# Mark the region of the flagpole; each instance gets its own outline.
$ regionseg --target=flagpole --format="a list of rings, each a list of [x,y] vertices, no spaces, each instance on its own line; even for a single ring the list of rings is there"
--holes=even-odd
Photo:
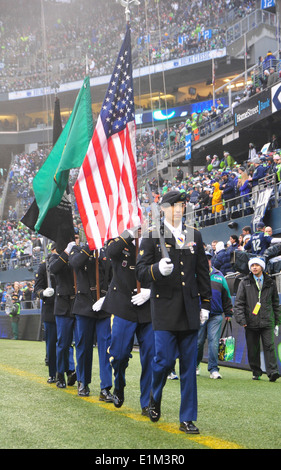
[[[101,299],[100,298],[100,292],[99,275],[99,261],[98,250],[96,249],[94,253],[95,253],[95,258],[96,264],[95,262],[96,270],[96,282],[97,296],[97,300]]]
[[[128,25],[130,24],[131,14],[131,12],[129,6],[131,4],[140,5],[140,4],[139,0],[119,0],[120,4],[125,8],[125,16],[127,24]],[[139,235],[137,232],[137,237],[135,237],[136,255],[136,259],[138,255],[139,243]],[[141,285],[139,281],[137,281],[137,293],[140,293],[141,289]]]
[[[86,68],[85,71],[87,77],[89,73],[89,64],[88,55],[86,52]]]
[[[213,106],[215,106],[215,65],[214,58],[212,58],[212,80],[213,96]]]
[[[51,285],[51,281],[49,265],[48,254],[47,245],[47,241],[46,237],[43,236],[43,244],[45,259],[46,266],[47,284],[48,287],[52,287]]]

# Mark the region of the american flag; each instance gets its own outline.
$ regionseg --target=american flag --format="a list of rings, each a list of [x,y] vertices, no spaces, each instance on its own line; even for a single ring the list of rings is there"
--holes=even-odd
[[[97,123],[84,160],[74,187],[74,191],[78,208],[85,233],[90,249],[100,249],[108,239],[119,236],[124,230],[141,225],[142,215],[137,195],[136,146],[136,133],[133,86],[131,54],[131,37],[129,25],[108,87]]]

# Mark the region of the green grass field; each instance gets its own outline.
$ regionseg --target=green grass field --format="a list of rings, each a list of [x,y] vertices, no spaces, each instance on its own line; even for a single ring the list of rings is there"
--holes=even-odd
[[[94,350],[93,379],[90,386],[91,392],[88,398],[78,397],[76,386],[60,390],[54,385],[47,384],[48,369],[45,365],[45,342],[0,340],[0,449],[160,449],[281,449],[281,379],[272,384],[264,374],[261,381],[251,381],[251,372],[224,367],[220,369],[223,380],[211,380],[205,363],[201,365],[201,375],[197,378],[198,386],[198,416],[197,425],[200,430],[200,435],[186,435],[178,430],[179,424],[178,420],[180,395],[180,380],[168,380],[163,395],[161,420],[157,423],[152,423],[148,418],[142,417],[139,402],[139,387],[140,367],[138,351],[134,352],[127,371],[127,385],[125,391],[125,402],[122,408],[116,409],[113,404],[105,404],[99,401],[99,384],[97,350]]]

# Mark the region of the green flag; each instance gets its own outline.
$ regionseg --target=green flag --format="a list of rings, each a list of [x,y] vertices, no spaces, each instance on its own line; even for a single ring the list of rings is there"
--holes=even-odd
[[[33,183],[33,187],[35,198],[39,211],[39,215],[35,227],[35,231],[39,231],[48,210],[60,204],[68,183],[69,172],[71,168],[79,168],[82,164],[86,154],[88,146],[93,134],[93,125],[89,77],[86,77],[81,88],[77,98],[72,112],[65,126],[48,157],[34,178]]]

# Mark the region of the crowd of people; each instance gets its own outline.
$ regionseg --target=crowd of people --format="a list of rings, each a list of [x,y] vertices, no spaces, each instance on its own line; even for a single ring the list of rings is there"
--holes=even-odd
[[[261,58],[262,70],[258,67],[256,72],[251,77],[251,84],[246,86],[242,96],[237,95],[230,107],[223,105],[222,100],[219,95],[212,106],[208,109],[203,109],[198,112],[194,112],[189,115],[186,120],[177,123],[170,127],[155,127],[152,129],[141,130],[137,135],[137,162],[138,176],[146,176],[162,161],[171,157],[175,151],[176,152],[185,147],[185,137],[190,134],[194,143],[214,132],[223,126],[229,124],[232,120],[235,107],[255,94],[260,92],[275,82],[280,80],[279,60],[269,51],[265,59]],[[214,170],[220,168],[220,162],[217,155],[207,157],[207,162],[209,167]],[[273,134],[268,153],[269,161],[273,156],[273,152],[278,150],[278,143],[276,138]],[[250,143],[249,152],[253,156],[259,156],[253,144]],[[234,161],[225,151],[223,157],[229,167],[227,159]],[[275,164],[277,161],[277,156],[275,155]],[[222,163],[222,169],[226,166]],[[264,155],[262,159],[264,163]]]
[[[1,29],[1,59],[2,67],[0,71],[2,92],[34,88],[50,85],[57,87],[62,83],[80,80],[85,73],[87,55],[90,76],[99,76],[111,73],[117,54],[116,37],[122,36],[124,21],[123,9],[113,0],[109,4],[106,10],[103,3],[86,0],[61,4],[50,1],[44,1],[44,15],[39,3],[32,5],[26,0],[19,1],[5,1],[2,6]],[[134,61],[136,67],[223,47],[225,46],[225,33],[228,23],[235,18],[243,17],[256,9],[256,0],[217,0],[210,4],[204,0],[187,2],[180,0],[172,2],[166,1],[150,0],[146,7],[143,1],[132,16],[131,22],[134,33]],[[147,46],[147,30],[150,31],[148,49]],[[157,32],[161,29],[161,41]],[[179,37],[184,39],[179,45]],[[199,21],[197,13],[200,9]]]
[[[254,144],[250,143],[248,151],[249,158],[241,164],[236,162],[235,158],[229,152],[224,151],[221,157],[215,155],[206,157],[206,165],[201,169],[194,171],[192,175],[188,174],[184,175],[183,171],[179,166],[173,181],[161,178],[161,175],[152,179],[150,183],[157,199],[170,190],[175,188],[186,191],[188,204],[188,213],[196,213],[195,223],[200,227],[203,223],[204,216],[209,215],[221,214],[228,211],[231,218],[231,209],[238,206],[241,202],[254,204],[258,199],[258,188],[261,188],[261,183],[265,186],[270,183],[277,183],[278,200],[280,196],[281,166],[281,157],[276,137],[277,136],[273,136],[266,155],[256,150]],[[144,186],[138,195],[145,206],[148,202],[148,197],[145,186]]]
[[[220,158],[216,155],[206,157],[206,165],[192,174],[184,174],[179,166],[173,181],[165,180],[160,175],[149,182],[157,201],[170,190],[179,189],[187,193],[187,210],[188,218],[199,228],[209,224],[207,217],[216,215],[219,222],[219,216],[228,211],[228,218],[235,217],[232,208],[237,207],[240,202],[257,201],[259,184],[273,177],[277,187],[281,180],[281,157],[276,137],[274,134],[266,154],[262,154],[256,150],[254,144],[249,143],[248,158],[243,164],[238,164],[233,157],[226,150]],[[13,163],[8,174],[9,184],[9,199],[15,203],[10,205],[6,220],[2,220],[0,234],[0,262],[1,270],[7,270],[22,267],[36,267],[44,255],[42,239],[23,225],[19,221],[33,201],[33,194],[32,183],[34,176],[48,155],[49,147],[31,152],[15,155]],[[186,124],[182,123],[177,127],[161,130],[156,129],[137,134],[137,162],[143,164],[156,154],[160,160],[162,148],[166,151],[177,150],[182,144],[186,130]],[[139,198],[146,215],[149,215],[150,208],[145,185],[139,192]],[[79,217],[75,203],[74,205],[75,223],[77,230],[80,230]],[[70,174],[70,185],[74,184],[76,176],[76,170],[72,170]],[[254,210],[251,206],[248,213]],[[5,179],[3,176],[2,181],[4,186]]]

